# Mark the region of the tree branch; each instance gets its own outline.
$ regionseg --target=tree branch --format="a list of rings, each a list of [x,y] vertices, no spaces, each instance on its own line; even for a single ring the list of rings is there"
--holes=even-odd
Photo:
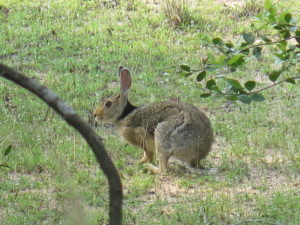
[[[31,92],[36,95],[54,109],[57,113],[61,115],[66,122],[77,130],[87,142],[92,149],[97,160],[100,166],[108,180],[109,186],[109,225],[120,225],[122,222],[122,203],[123,197],[121,180],[117,170],[113,163],[111,159],[108,155],[102,143],[101,139],[89,125],[82,119],[77,115],[73,108],[68,105],[53,92],[46,87],[42,85],[35,80],[27,77],[19,73],[4,65],[0,64],[0,76],[1,76],[17,84]]]
[[[250,46],[249,46],[245,48],[240,50],[239,52],[241,52],[248,49],[257,47],[266,45],[270,45],[282,42],[293,39],[298,38],[300,38],[299,36],[291,36],[293,37],[289,37],[281,40],[270,42],[263,43]]]
[[[273,87],[292,79],[300,79],[300,76],[293,76],[295,77],[290,77],[268,86],[262,88],[254,91],[251,91],[244,94],[249,95],[250,95],[261,92],[265,90]],[[233,93],[235,94],[231,93],[228,93],[220,91],[208,90],[205,88],[201,88],[202,90],[208,92],[206,91],[210,91],[207,93],[220,95],[227,96],[236,96],[239,94]]]
[[[249,94],[253,94],[258,93],[265,90],[273,87],[278,85],[291,79],[300,79],[300,76],[296,76],[294,77],[290,77],[280,81],[276,83],[273,83],[273,84],[262,88],[252,92],[249,92]]]

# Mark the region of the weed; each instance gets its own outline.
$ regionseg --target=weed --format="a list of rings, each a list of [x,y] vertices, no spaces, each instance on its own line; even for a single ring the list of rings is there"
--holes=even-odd
[[[252,17],[259,14],[263,9],[263,5],[261,1],[255,0],[247,0],[245,4],[239,10],[238,15],[241,17]]]
[[[189,7],[188,2],[187,0],[162,0],[162,8],[167,18],[168,23],[172,26],[174,27],[178,27],[191,24],[192,19]]]

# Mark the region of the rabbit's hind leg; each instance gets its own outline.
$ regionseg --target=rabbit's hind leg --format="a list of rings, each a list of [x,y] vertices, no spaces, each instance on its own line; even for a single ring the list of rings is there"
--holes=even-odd
[[[156,155],[158,159],[159,163],[159,172],[164,174],[167,172],[168,162],[169,158],[172,156],[170,147],[172,146],[171,142],[170,137],[172,130],[171,128],[170,130],[171,124],[166,121],[161,123],[156,127],[154,135],[155,137],[155,143]]]
[[[168,161],[170,157],[171,156],[166,155],[163,149],[159,148],[157,148],[156,153],[157,151],[157,156],[159,163],[159,167],[152,165],[154,164],[149,163],[148,166],[148,170],[153,173],[158,174],[166,174],[167,172]]]
[[[167,168],[168,164],[169,156],[168,157],[165,153],[164,155],[164,152],[159,150],[158,156],[159,164],[159,169],[162,174],[166,174],[167,172]]]

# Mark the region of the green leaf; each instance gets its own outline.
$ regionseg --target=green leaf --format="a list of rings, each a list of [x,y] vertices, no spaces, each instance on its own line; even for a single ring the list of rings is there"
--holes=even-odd
[[[250,51],[249,48],[247,48],[243,50],[240,52],[246,55],[249,55]]]
[[[243,57],[245,57],[241,54],[239,54],[234,56],[227,62],[229,66],[230,65],[236,66],[241,65],[244,61]]]
[[[164,71],[169,74],[174,74],[175,72],[174,67],[172,70],[171,68]]]
[[[269,43],[267,42],[272,42],[272,40],[267,37],[263,37],[262,39],[266,42]]]
[[[166,71],[162,74],[165,76],[173,75],[175,73],[174,69],[169,69],[165,70]]]
[[[194,73],[188,72],[182,71],[184,72],[182,72],[178,75],[183,78],[185,78],[193,74]]]
[[[289,55],[285,54],[279,54],[275,53],[274,55],[278,57],[280,60],[285,61],[287,58],[288,60]]]
[[[276,21],[275,14],[275,10],[273,9],[275,8],[269,10],[269,16],[268,17],[270,25],[271,23],[275,23]]]
[[[199,96],[202,98],[206,98],[211,96],[211,93],[204,93]]]
[[[232,42],[227,42],[225,45],[226,47],[230,49],[233,48],[234,48],[234,46]]]
[[[289,30],[285,30],[279,33],[283,34],[282,35],[284,39],[285,37],[285,39],[291,37],[291,34]]]
[[[250,102],[252,101],[250,96],[248,95],[241,95],[238,97],[239,101],[241,101],[243,103],[248,104],[252,103]]]
[[[277,30],[281,30],[284,29],[284,26],[279,24],[280,25],[277,24],[272,27]]]
[[[253,50],[253,54],[258,60],[261,59],[261,54],[262,48],[260,47],[254,47]]]
[[[290,23],[291,19],[292,19],[292,15],[289,13],[287,13],[284,17],[285,22]]]
[[[223,40],[220,38],[214,38],[213,40],[212,38],[212,43],[215,45],[223,46],[224,44]]]
[[[244,33],[243,35],[243,39],[249,44],[253,44],[255,41],[255,36],[253,34],[249,33]]]
[[[248,46],[250,44],[246,42],[244,42],[239,46],[243,48]]]
[[[248,81],[243,85],[247,88],[246,89],[250,91],[254,89],[256,85],[256,82],[254,81]]]
[[[285,52],[288,44],[287,41],[283,41],[279,43],[278,42],[277,47],[283,52]]]
[[[206,86],[209,90],[212,90],[215,85],[216,87],[216,83],[214,79],[209,79],[211,80],[207,81]]]
[[[296,38],[295,38],[298,43],[300,44],[300,30],[298,30],[294,33],[296,34]]]
[[[10,145],[5,149],[4,154],[4,156],[7,156],[11,151],[13,146],[11,145]]]
[[[275,82],[279,77],[281,73],[281,71],[272,71],[269,75],[269,79],[273,82]]]
[[[180,65],[181,70],[185,71],[190,72],[190,66],[189,66],[185,64],[181,64],[183,65]]]
[[[196,79],[197,79],[198,82],[201,82],[206,76],[206,71],[204,71],[206,70],[202,71],[198,74]]]
[[[277,44],[277,46],[281,51],[285,52],[288,44],[287,41],[281,41],[281,42]]]
[[[237,89],[243,89],[243,88],[239,82],[238,80],[232,79],[226,79],[227,83],[229,84],[233,87]]]
[[[226,99],[230,101],[237,101],[238,99],[239,98],[235,95],[228,95],[230,96],[226,96]]]
[[[215,58],[215,59],[212,63],[216,65],[221,66],[226,65],[225,60],[226,60],[226,56],[225,55],[221,55],[221,56]]]
[[[286,82],[293,84],[297,84],[296,83],[294,78],[289,78],[285,80],[287,81]]]
[[[256,94],[251,95],[251,100],[257,102],[261,102],[265,100],[265,98],[262,94],[258,93],[254,93]]]

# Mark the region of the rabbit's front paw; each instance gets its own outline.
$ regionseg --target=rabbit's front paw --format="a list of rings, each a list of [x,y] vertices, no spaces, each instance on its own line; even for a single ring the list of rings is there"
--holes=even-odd
[[[148,162],[148,160],[146,156],[144,154],[143,158],[139,161],[141,164]]]

